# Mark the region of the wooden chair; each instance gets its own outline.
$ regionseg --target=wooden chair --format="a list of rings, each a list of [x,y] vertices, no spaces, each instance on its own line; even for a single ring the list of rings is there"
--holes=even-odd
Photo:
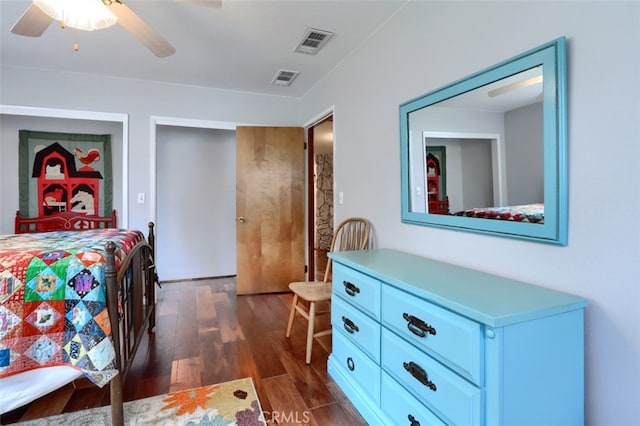
[[[332,259],[328,258],[323,281],[290,282],[289,287],[294,294],[285,337],[290,337],[292,327],[297,312],[308,321],[306,349],[306,363],[310,365],[313,339],[331,333],[331,328],[315,332],[315,320],[317,315],[328,313],[331,310],[317,311],[317,303],[331,301],[332,283],[329,278],[331,273]],[[340,223],[336,229],[331,244],[330,251],[364,250],[368,248],[371,224],[366,218],[349,218]],[[305,308],[308,302],[309,308]]]

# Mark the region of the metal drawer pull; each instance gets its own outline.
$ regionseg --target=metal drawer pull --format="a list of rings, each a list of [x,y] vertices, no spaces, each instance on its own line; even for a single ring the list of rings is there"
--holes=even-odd
[[[353,371],[355,369],[355,365],[353,359],[350,357],[348,357],[347,360],[347,366],[350,371]]]
[[[403,313],[403,318],[408,322],[407,327],[411,332],[420,337],[425,337],[427,332],[432,335],[436,335],[436,329],[422,320],[412,315],[406,314],[408,313]]]
[[[348,318],[342,315],[342,319],[344,323],[344,326],[345,330],[351,334],[355,332],[359,332],[359,328],[353,321]]]
[[[350,296],[354,296],[357,294],[355,293],[360,293],[360,289],[355,285],[352,283],[348,281],[343,281],[343,284],[345,288],[345,292]]]
[[[410,414],[409,413],[408,418],[410,422],[410,426],[420,426],[420,422],[418,422],[415,418],[415,417]]]
[[[413,362],[403,362],[403,366],[414,378],[427,387],[433,391],[437,390],[436,386],[433,382],[428,379],[428,376],[425,370],[417,364]]]

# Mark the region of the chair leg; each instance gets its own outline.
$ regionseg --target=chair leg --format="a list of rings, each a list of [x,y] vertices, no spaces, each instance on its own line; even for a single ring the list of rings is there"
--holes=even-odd
[[[289,338],[291,333],[292,328],[295,317],[296,307],[298,300],[298,295],[294,294],[289,316],[288,323],[286,331],[286,337]]]
[[[310,302],[310,306],[308,324],[307,338],[306,355],[306,364],[310,364],[311,360],[312,345],[313,343],[315,326],[316,302]]]

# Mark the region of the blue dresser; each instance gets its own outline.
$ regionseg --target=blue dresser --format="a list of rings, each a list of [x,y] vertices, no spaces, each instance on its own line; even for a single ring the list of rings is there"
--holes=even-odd
[[[584,423],[584,310],[587,305],[586,299],[545,288],[393,250],[376,250],[333,253],[333,286],[332,307],[333,347],[328,364],[328,372],[370,425],[411,425],[580,425]]]

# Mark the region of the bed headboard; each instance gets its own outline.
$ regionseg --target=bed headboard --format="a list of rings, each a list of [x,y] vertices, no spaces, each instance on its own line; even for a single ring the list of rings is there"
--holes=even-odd
[[[26,233],[32,233],[65,230],[80,230],[102,228],[113,228],[117,227],[117,219],[116,210],[113,210],[111,216],[98,216],[88,215],[77,212],[68,211],[49,216],[32,218],[22,217],[19,211],[16,212],[15,225],[15,234]]]

